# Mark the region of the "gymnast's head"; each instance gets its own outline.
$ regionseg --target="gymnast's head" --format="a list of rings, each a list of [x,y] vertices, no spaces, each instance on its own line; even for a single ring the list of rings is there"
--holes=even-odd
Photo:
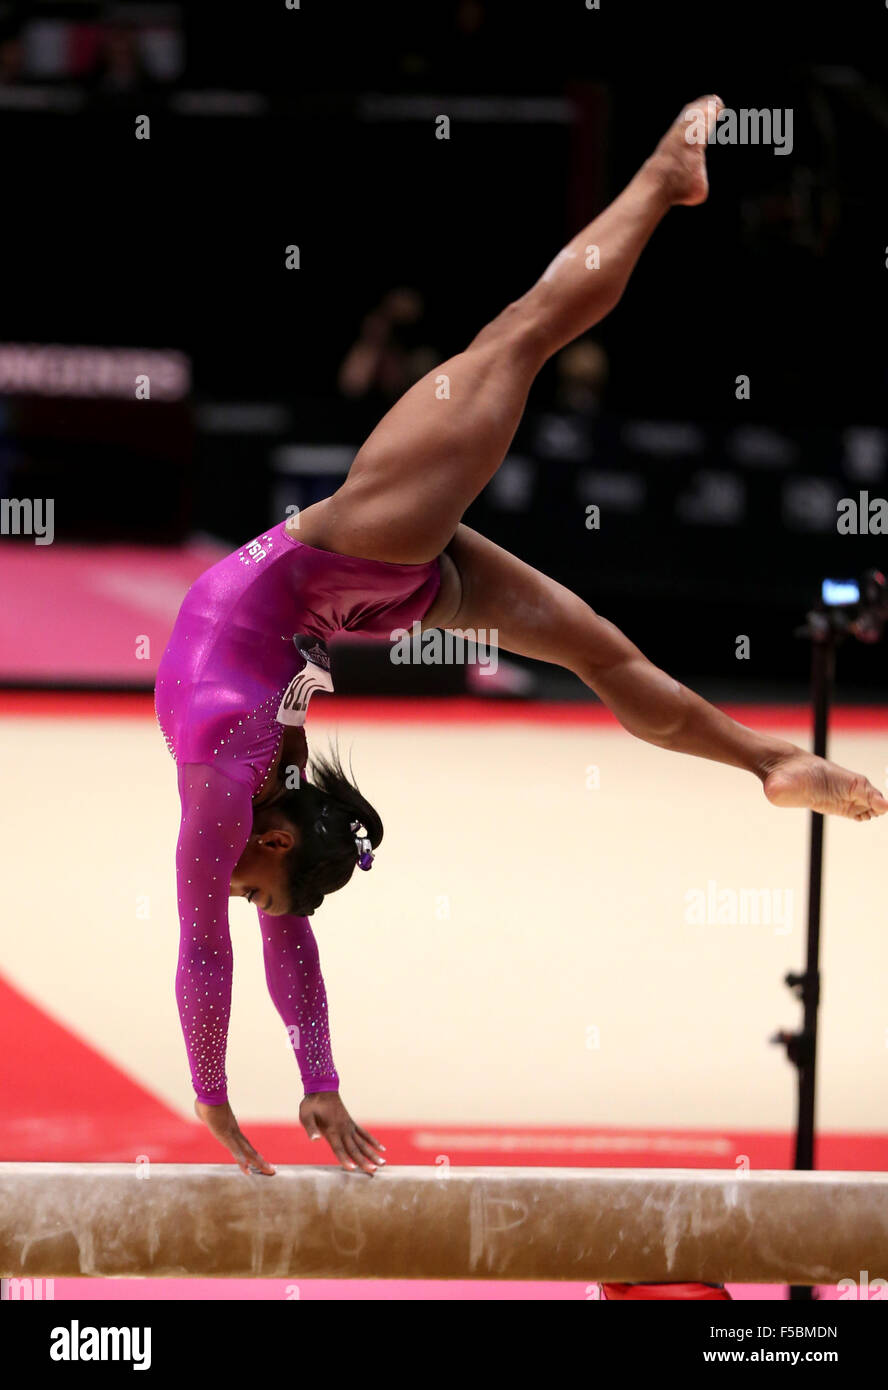
[[[356,868],[370,869],[374,851],[384,836],[380,816],[343,769],[338,752],[334,748],[328,756],[312,756],[308,769],[309,779],[291,790],[282,784],[278,793],[264,804],[255,808],[252,834],[231,878],[231,896],[243,896],[271,915],[291,914],[310,917],[328,894],[348,884]]]

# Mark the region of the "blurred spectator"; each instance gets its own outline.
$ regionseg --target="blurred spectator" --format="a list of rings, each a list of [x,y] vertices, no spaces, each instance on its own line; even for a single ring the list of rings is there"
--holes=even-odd
[[[0,85],[6,86],[21,82],[23,75],[23,46],[20,37],[15,35],[0,39]]]
[[[471,37],[481,29],[485,21],[485,7],[481,0],[458,0],[455,21],[457,31],[467,37]]]
[[[353,400],[376,396],[385,404],[391,404],[441,359],[431,346],[418,341],[418,330],[424,315],[424,302],[419,292],[409,287],[399,287],[388,292],[377,307],[364,320],[358,337],[339,368],[338,383],[341,394]]]
[[[599,413],[609,374],[609,361],[604,348],[598,343],[590,339],[581,339],[566,347],[556,358],[557,383],[556,388],[556,405],[570,412],[596,415]]]
[[[92,91],[106,96],[123,95],[145,89],[153,84],[152,76],[144,61],[141,50],[141,37],[138,29],[121,22],[111,22],[102,27],[94,66],[87,79],[87,84]]]
[[[22,32],[25,15],[25,7],[17,3],[0,7],[0,85],[9,86],[21,83],[26,78],[24,46]]]
[[[408,5],[398,27],[403,47],[397,61],[398,74],[405,79],[418,81],[445,81],[449,91],[483,91],[488,84],[491,69],[502,49],[503,31],[510,32],[507,18],[500,15],[500,28],[496,30],[490,10],[490,0],[450,0],[449,6],[439,4],[438,12],[430,26],[421,8]]]
[[[598,438],[597,424],[601,413],[603,397],[609,373],[609,361],[603,346],[591,339],[580,339],[562,350],[555,359],[555,380],[553,409],[534,414],[527,436],[532,452],[543,458],[558,458],[568,461],[585,462],[596,453]]]

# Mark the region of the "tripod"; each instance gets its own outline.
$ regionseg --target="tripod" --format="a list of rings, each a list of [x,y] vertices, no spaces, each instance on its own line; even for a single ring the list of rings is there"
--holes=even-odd
[[[826,758],[830,707],[834,689],[837,648],[848,634],[869,645],[880,641],[888,614],[888,582],[880,571],[870,570],[858,584],[824,582],[821,602],[809,612],[804,625],[795,632],[812,643],[811,672],[811,692],[813,712],[813,753]],[[824,815],[814,812],[811,817],[808,888],[808,908],[805,969],[803,973],[789,972],[783,979],[803,1007],[802,1028],[796,1032],[779,1031],[771,1041],[785,1046],[788,1060],[798,1069],[798,1093],[794,1169],[809,1170],[814,1168],[817,1039],[820,982],[819,964],[824,830]],[[793,1301],[812,1301],[813,1289],[808,1286],[789,1286],[789,1298]]]

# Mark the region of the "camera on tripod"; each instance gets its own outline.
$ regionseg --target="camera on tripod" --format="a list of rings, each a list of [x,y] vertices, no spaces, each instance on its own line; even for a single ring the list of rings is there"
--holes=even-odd
[[[844,579],[824,579],[821,588],[821,602],[823,609],[831,609],[832,626],[843,632],[849,632],[862,642],[875,643],[881,639],[885,623],[888,618],[888,582],[881,571],[872,568],[866,572],[860,581]],[[840,622],[835,621],[841,615]]]

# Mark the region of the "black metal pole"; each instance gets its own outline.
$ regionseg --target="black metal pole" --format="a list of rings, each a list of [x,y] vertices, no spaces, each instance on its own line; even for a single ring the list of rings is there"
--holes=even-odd
[[[882,571],[870,568],[857,586],[853,581],[824,581],[820,605],[808,612],[805,624],[795,633],[812,643],[811,688],[814,721],[813,752],[824,759],[827,753],[829,712],[834,688],[837,648],[848,634],[865,644],[881,642],[888,619],[888,579]],[[798,1032],[779,1031],[771,1040],[785,1047],[788,1059],[798,1071],[798,1101],[794,1169],[812,1171],[815,1165],[815,1126],[817,1039],[820,986],[819,964],[824,834],[823,815],[811,813],[806,954],[804,973],[787,973],[784,981],[803,1005],[803,1025]],[[796,1301],[812,1300],[814,1293],[810,1286],[789,1286],[789,1299]]]
[[[798,1098],[797,1127],[794,1166],[796,1170],[812,1170],[814,1166],[817,1036],[820,983],[819,960],[821,919],[824,818],[820,813],[811,813],[806,960],[803,975],[787,975],[787,983],[796,989],[803,1004],[803,1021],[801,1033],[795,1036],[795,1060],[798,1070]],[[835,638],[831,628],[827,627],[812,642],[812,694],[814,718],[813,752],[826,758],[828,738],[828,722],[835,672]],[[789,1298],[793,1301],[810,1301],[814,1296],[810,1286],[789,1286]]]
[[[808,929],[805,973],[806,979],[802,994],[804,1007],[803,1030],[809,1040],[805,1064],[800,1071],[799,1122],[796,1146],[795,1169],[814,1169],[814,1130],[817,1029],[820,987],[819,956],[821,917],[824,816],[812,812],[811,821],[808,905]],[[814,701],[814,753],[823,758],[827,757],[828,721],[835,667],[835,646],[831,640],[814,643],[812,655],[812,681]]]

